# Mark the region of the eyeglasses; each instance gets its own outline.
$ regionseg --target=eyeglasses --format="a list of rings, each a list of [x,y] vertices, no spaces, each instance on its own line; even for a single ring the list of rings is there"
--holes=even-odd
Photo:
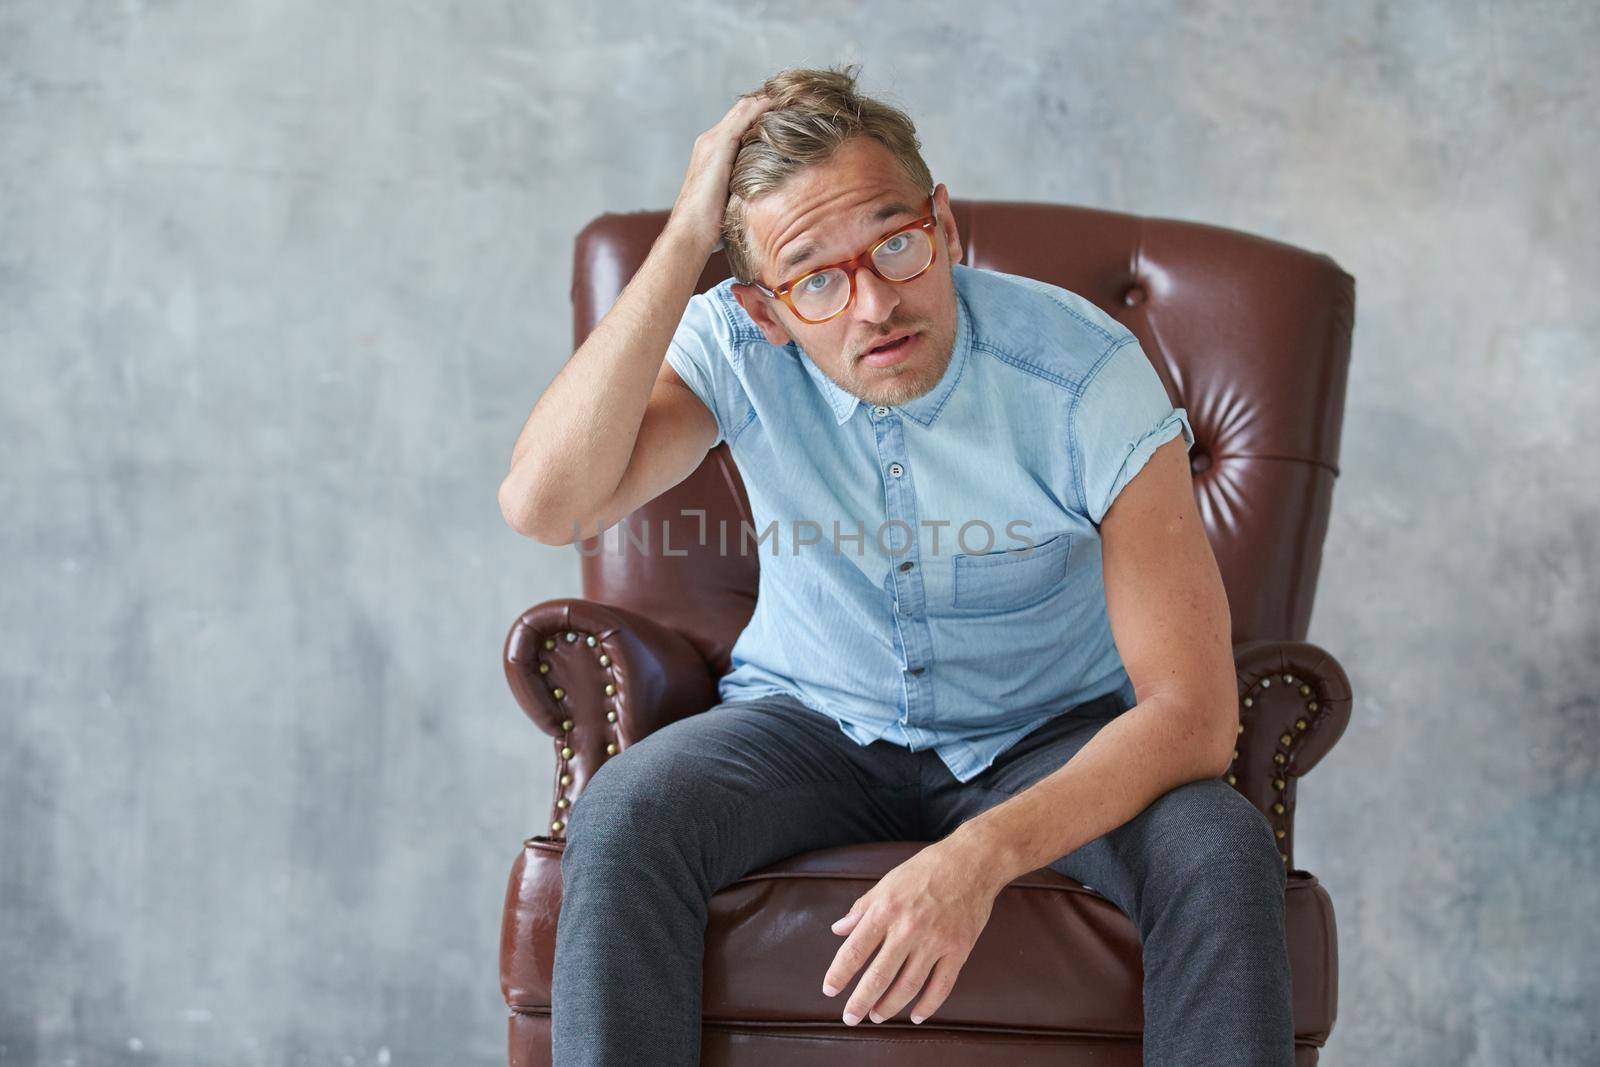
[[[879,237],[867,248],[850,260],[817,268],[774,289],[768,289],[757,281],[752,284],[764,294],[782,300],[799,319],[810,324],[826,322],[845,311],[854,300],[856,285],[856,271],[864,266],[881,279],[892,284],[903,284],[919,277],[929,269],[935,258],[934,233],[937,227],[936,207],[930,192],[930,214]]]

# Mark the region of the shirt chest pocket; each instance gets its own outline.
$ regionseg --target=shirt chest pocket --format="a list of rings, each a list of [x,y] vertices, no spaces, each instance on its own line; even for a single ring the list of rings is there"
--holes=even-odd
[[[1063,533],[1029,547],[1013,547],[980,554],[957,554],[953,556],[952,607],[959,610],[980,610],[994,612],[1018,610],[1040,602],[1058,589],[1066,578],[1073,536]]]

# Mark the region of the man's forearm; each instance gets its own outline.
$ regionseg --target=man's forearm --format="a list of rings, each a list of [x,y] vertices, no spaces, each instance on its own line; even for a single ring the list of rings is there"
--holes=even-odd
[[[514,527],[526,530],[536,525],[551,534],[570,536],[576,523],[588,528],[591,512],[612,494],[627,469],[657,373],[711,250],[669,223],[610,309],[539,398],[513,448],[512,467],[500,489],[501,507]]]
[[[986,855],[986,868],[994,873],[996,892],[1018,876],[1043,867],[1133,818],[1160,796],[1183,783],[1217,776],[1216,733],[1214,711],[1175,705],[1156,697],[1137,704],[1108,722],[1065,765],[1013,797],[962,824],[947,840]]]

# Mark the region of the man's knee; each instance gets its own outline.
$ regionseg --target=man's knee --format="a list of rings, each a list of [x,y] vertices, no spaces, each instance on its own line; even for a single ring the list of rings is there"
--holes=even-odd
[[[1258,895],[1281,898],[1288,880],[1274,833],[1266,816],[1234,788],[1219,778],[1192,781],[1163,794],[1147,810],[1152,838],[1160,842],[1165,854],[1156,862],[1162,873],[1170,876],[1175,885],[1236,897]]]
[[[695,786],[689,762],[670,751],[659,751],[646,739],[606,760],[591,777],[580,795],[573,801],[569,822],[569,841],[585,830],[655,821],[673,817],[676,808],[688,802]]]
[[[656,850],[687,855],[690,840],[717,806],[716,783],[708,776],[701,756],[664,733],[645,738],[602,764],[572,804],[567,819],[565,849],[562,864],[565,871],[582,864],[601,864],[648,859]]]

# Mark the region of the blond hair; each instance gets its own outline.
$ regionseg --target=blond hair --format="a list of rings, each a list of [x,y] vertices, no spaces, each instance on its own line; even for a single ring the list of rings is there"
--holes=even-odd
[[[752,283],[762,266],[750,240],[745,214],[747,203],[776,189],[802,169],[825,162],[846,142],[861,135],[882,143],[920,191],[933,189],[932,175],[922,156],[914,125],[906,112],[858,93],[855,74],[860,64],[850,64],[841,68],[784,70],[768,78],[759,89],[743,94],[741,98],[765,94],[777,101],[744,133],[731,171],[728,200],[722,223],[724,250],[732,274],[739,282]]]

